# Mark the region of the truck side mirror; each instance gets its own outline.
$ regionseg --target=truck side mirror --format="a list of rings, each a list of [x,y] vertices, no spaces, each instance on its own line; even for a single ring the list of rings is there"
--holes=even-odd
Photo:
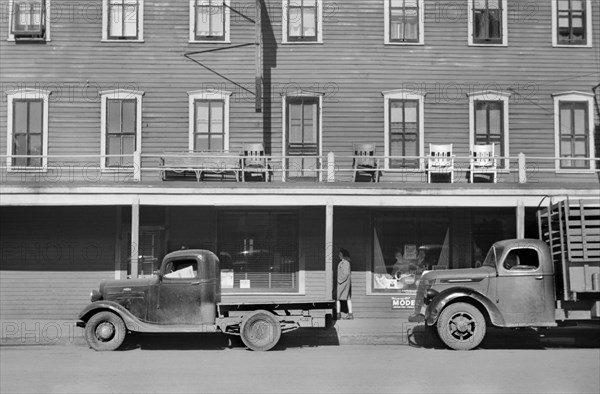
[[[158,277],[159,281],[162,281],[163,276],[162,275],[160,272],[160,270],[154,270],[153,273],[155,275]]]

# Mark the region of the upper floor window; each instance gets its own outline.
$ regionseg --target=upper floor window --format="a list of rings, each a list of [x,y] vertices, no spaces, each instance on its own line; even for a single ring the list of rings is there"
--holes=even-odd
[[[103,41],[143,41],[143,24],[144,4],[144,0],[103,0]]]
[[[554,0],[552,3],[553,35],[553,46],[585,46],[590,47],[592,38],[592,13],[590,0]]]
[[[189,149],[196,151],[229,151],[229,103],[231,92],[211,90],[188,92],[189,98]]]
[[[392,158],[386,159],[385,168],[421,168],[420,160],[414,157],[423,156],[424,137],[423,132],[424,112],[423,108],[424,104],[424,94],[419,94],[403,90],[397,90],[383,92],[384,97],[385,121],[385,126],[384,147],[386,156],[392,156]]]
[[[47,171],[48,140],[48,103],[51,92],[32,89],[25,89],[8,93],[7,120],[7,169],[12,170],[24,170]]]
[[[469,0],[469,45],[507,45],[507,0]]]
[[[48,12],[50,7],[50,0],[11,0],[9,3],[9,8],[8,12],[11,17],[9,25],[8,40],[11,41],[17,40],[22,41],[50,41],[49,29],[50,25]]]
[[[322,43],[322,0],[283,0],[283,19],[282,23],[283,31],[283,43],[302,42]]]
[[[143,92],[123,90],[115,90],[101,92],[102,113],[101,126],[102,130],[101,139],[101,149],[103,157],[101,160],[101,167],[103,170],[108,169],[124,169],[131,170],[133,167],[133,155],[136,151],[141,152],[141,133],[142,123],[141,119],[142,109],[142,100]]]
[[[595,161],[590,159],[594,158],[593,129],[593,95],[587,93],[567,92],[554,95],[555,139],[555,156],[562,158],[556,162],[556,170],[579,170],[583,169],[588,170],[595,170]]]
[[[385,0],[385,44],[424,44],[423,40],[424,20],[423,16],[424,4],[424,0]]]
[[[230,11],[229,6],[230,0],[190,0],[190,42],[201,42],[205,41],[226,42],[230,42],[230,34],[229,30],[230,22]]]
[[[491,91],[479,92],[469,95],[470,122],[470,145],[479,144],[490,144],[494,143],[497,148],[494,153],[498,156],[505,157],[509,156],[509,100],[510,94],[506,93]],[[510,161],[506,159],[498,161],[499,165],[508,168]]]

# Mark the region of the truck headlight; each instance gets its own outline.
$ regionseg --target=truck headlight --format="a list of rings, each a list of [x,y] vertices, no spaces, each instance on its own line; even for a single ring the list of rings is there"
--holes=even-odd
[[[94,302],[102,299],[102,297],[101,293],[97,290],[92,290],[92,291],[90,294],[90,298],[91,302]]]

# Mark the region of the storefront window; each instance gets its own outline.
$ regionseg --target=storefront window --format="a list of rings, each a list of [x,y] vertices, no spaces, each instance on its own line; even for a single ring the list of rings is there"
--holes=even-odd
[[[444,210],[434,211],[391,214],[379,214],[374,218],[372,284],[373,293],[415,293],[421,275],[425,270],[440,269],[447,269],[450,261],[450,222],[448,213]]]
[[[491,246],[496,242],[502,240],[516,237],[516,220],[514,208],[496,209],[492,211],[484,210],[473,210],[471,217],[472,267],[477,267],[481,266]]]
[[[299,253],[298,214],[291,212],[261,212],[233,211],[220,213],[218,221],[218,254],[221,264],[221,287],[223,292],[296,292],[298,288],[298,274],[299,270],[298,257]]]

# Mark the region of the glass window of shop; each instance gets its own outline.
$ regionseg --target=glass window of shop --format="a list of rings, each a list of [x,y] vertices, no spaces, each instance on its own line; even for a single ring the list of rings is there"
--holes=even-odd
[[[493,210],[472,210],[471,215],[471,223],[472,261],[471,267],[477,267],[481,265],[488,251],[493,243],[505,239],[516,238],[516,219],[515,208],[498,208]]]
[[[298,292],[299,256],[299,243],[298,214],[294,212],[236,211],[219,212],[218,223],[218,254],[221,264],[221,286],[223,293],[286,292]]]
[[[450,258],[450,220],[448,210],[430,210],[426,212],[416,211],[393,214],[387,213],[381,213],[374,216],[372,283],[373,293],[399,293],[414,292],[422,272],[426,270],[449,268]]]

